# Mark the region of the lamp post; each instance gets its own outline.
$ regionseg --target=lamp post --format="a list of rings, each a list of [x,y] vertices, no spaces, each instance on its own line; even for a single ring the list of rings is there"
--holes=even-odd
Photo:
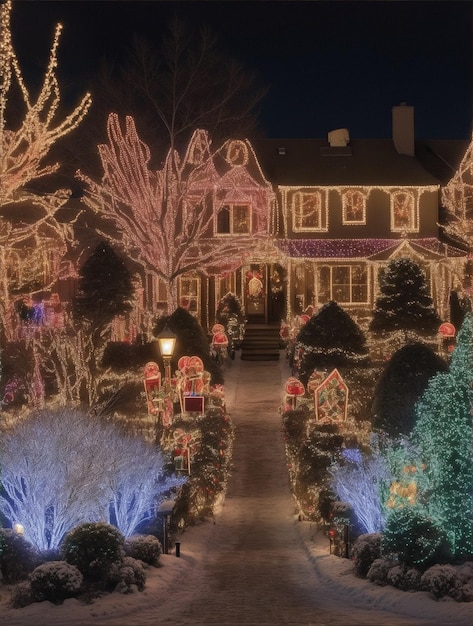
[[[174,352],[176,341],[176,336],[166,325],[162,332],[157,335],[157,339],[162,358],[163,358],[164,365],[166,402],[168,408],[172,414],[171,385],[171,359]]]

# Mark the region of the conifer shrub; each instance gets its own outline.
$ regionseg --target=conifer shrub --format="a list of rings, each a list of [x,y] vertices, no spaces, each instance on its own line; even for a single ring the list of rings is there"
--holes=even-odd
[[[386,579],[387,583],[403,591],[417,591],[421,590],[421,580],[422,572],[415,568],[409,568],[405,565],[397,564],[388,571]]]
[[[62,553],[64,560],[78,568],[86,580],[107,580],[108,572],[112,564],[120,562],[124,554],[124,537],[117,528],[105,523],[84,523],[67,533],[62,544]]]
[[[31,543],[24,539],[24,537],[10,529],[0,528],[0,569],[4,583],[14,583],[25,579],[34,569],[40,560],[37,552]]]
[[[371,564],[366,574],[366,578],[371,582],[380,586],[384,586],[388,584],[388,576],[390,571],[396,566],[396,562],[391,559],[387,558],[376,558]]]
[[[435,563],[445,563],[449,560],[448,540],[445,532],[429,518],[415,507],[406,506],[392,511],[388,516],[382,539],[382,552],[386,555],[395,555],[401,564],[424,570]]]
[[[353,545],[351,554],[353,563],[353,567],[355,575],[363,578],[367,576],[368,572],[374,561],[381,558],[381,533],[368,533],[359,536]]]
[[[124,548],[126,556],[132,557],[134,559],[140,560],[149,565],[158,566],[160,557],[162,553],[162,547],[160,542],[154,535],[134,535],[125,540]]]
[[[79,594],[81,590],[83,582],[83,576],[77,567],[64,561],[50,561],[39,566],[30,574],[30,582],[33,598],[37,601],[42,601],[47,600],[56,604],[61,604],[66,598],[70,598]]]

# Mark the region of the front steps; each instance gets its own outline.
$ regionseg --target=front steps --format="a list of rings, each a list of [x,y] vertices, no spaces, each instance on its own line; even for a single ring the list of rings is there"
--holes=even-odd
[[[252,361],[274,361],[279,360],[280,350],[280,345],[279,326],[272,326],[261,324],[248,324],[246,327],[243,341],[241,347],[241,360]]]

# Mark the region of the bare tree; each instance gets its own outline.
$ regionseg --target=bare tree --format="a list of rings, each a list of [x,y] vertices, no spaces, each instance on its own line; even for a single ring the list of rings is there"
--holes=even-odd
[[[177,306],[177,277],[197,269],[208,274],[220,274],[240,266],[244,257],[268,234],[269,220],[269,201],[272,196],[270,185],[261,177],[257,182],[244,170],[252,147],[244,141],[228,141],[212,153],[207,131],[195,130],[184,153],[169,149],[162,169],[150,170],[151,151],[138,135],[133,118],[127,116],[124,130],[116,114],[110,114],[108,122],[108,144],[98,146],[104,172],[101,180],[97,182],[79,172],[79,176],[86,184],[85,203],[95,211],[112,220],[114,227],[100,234],[125,249],[130,255],[163,280],[167,288],[168,311],[172,312]],[[218,216],[232,202],[247,202],[252,209],[250,230],[248,220],[237,236],[216,236]],[[241,174],[247,174],[245,187],[242,183]]]
[[[117,66],[116,62],[105,62],[100,70],[97,91],[105,95],[94,106],[96,114],[104,119],[111,110],[123,115],[131,115],[136,119],[140,136],[145,136],[156,164],[165,158],[168,147],[182,152],[196,128],[207,130],[214,141],[220,142],[230,137],[251,137],[257,126],[257,108],[269,89],[256,74],[235,59],[222,52],[218,39],[207,26],[197,30],[175,17],[170,23],[159,48],[141,37],[135,37],[134,44],[129,56],[123,66]]]
[[[76,127],[85,116],[91,103],[90,95],[86,94],[72,112],[61,120],[57,120],[60,101],[60,92],[56,74],[57,62],[57,51],[61,29],[59,24],[56,29],[48,63],[38,95],[33,99],[26,85],[13,47],[10,25],[12,2],[8,1],[0,5],[0,251],[0,271],[2,278],[0,285],[0,316],[7,333],[10,325],[6,314],[10,306],[9,267],[13,258],[22,258],[18,251],[22,248],[32,251],[42,249],[53,241],[56,252],[55,261],[59,266],[59,259],[65,248],[65,242],[72,236],[71,227],[56,220],[56,213],[67,201],[70,195],[69,189],[58,189],[42,193],[34,188],[37,181],[55,173],[59,167],[58,163],[47,164],[46,160],[53,145]],[[25,262],[30,265],[36,258],[33,253]],[[19,97],[10,99],[14,85]]]

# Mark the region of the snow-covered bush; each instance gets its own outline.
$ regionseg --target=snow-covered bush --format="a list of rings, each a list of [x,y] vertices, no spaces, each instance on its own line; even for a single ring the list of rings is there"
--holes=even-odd
[[[82,523],[104,520],[117,526],[125,537],[132,535],[138,526],[154,517],[159,499],[172,488],[183,483],[184,478],[164,477],[165,459],[160,452],[140,438],[127,435],[118,426],[90,416],[76,409],[61,408],[57,410],[46,410],[33,413],[4,435],[1,442],[2,476],[3,492],[0,496],[0,510],[11,523],[20,522],[24,528],[25,538],[41,551],[57,548],[65,534]]]
[[[434,522],[415,507],[406,506],[392,511],[388,517],[382,540],[382,552],[386,555],[394,555],[403,564],[424,569],[432,564],[445,562],[448,558],[448,545],[445,533]]]
[[[158,539],[152,535],[136,535],[126,539],[124,546],[125,554],[130,557],[140,560],[149,565],[158,566],[160,556],[162,553],[162,546]]]
[[[14,586],[11,597],[10,602],[12,608],[22,608],[31,604],[35,601],[31,587],[30,581],[26,580],[19,583]]]
[[[456,599],[460,599],[462,586],[460,573],[457,568],[451,565],[443,565],[437,564],[426,570],[422,576],[421,581],[422,588],[431,593],[437,598],[448,596]]]
[[[62,603],[64,599],[76,596],[80,592],[83,582],[83,577],[78,568],[64,561],[53,561],[42,564],[35,569],[30,576],[30,583],[33,596],[35,600],[40,601],[46,600],[58,604]]]
[[[112,564],[108,572],[108,582],[114,585],[114,591],[121,593],[132,593],[134,585],[140,591],[144,590],[146,579],[146,573],[144,567],[140,561],[126,555],[123,560]]]
[[[381,533],[372,533],[368,534],[360,535],[355,542],[352,548],[352,557],[355,576],[366,577],[368,571],[375,560],[380,558],[381,554]]]
[[[390,571],[397,564],[393,560],[386,558],[376,558],[371,564],[365,577],[370,581],[378,585],[383,586],[388,583],[388,575]]]
[[[124,537],[115,527],[104,523],[84,523],[71,531],[65,536],[62,546],[62,552],[64,560],[71,564],[76,566],[86,579],[95,580],[106,580],[111,565],[121,561],[124,555],[123,545]]]
[[[38,563],[38,555],[34,548],[24,537],[10,529],[0,528],[0,572],[5,583],[13,583],[26,578],[31,571],[35,568]]]

